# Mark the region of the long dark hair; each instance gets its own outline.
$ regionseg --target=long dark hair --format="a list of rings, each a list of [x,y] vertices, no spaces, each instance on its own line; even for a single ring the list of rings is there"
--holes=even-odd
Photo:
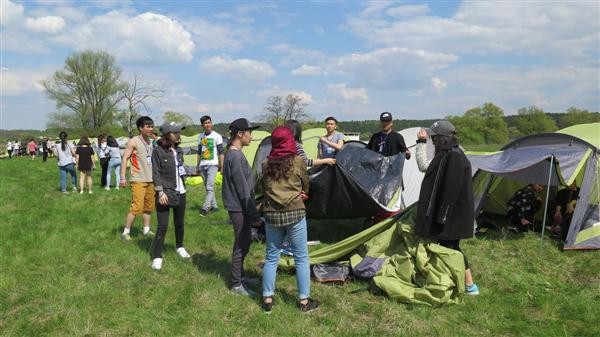
[[[68,136],[66,132],[65,131],[61,131],[59,134],[59,136],[61,143],[61,147],[62,151],[64,151],[66,150],[67,140],[67,136]]]
[[[432,137],[432,141],[435,148],[435,153],[437,153],[446,147],[451,145],[455,145],[458,144],[458,140],[456,136],[456,135],[451,136],[435,135],[433,136]]]
[[[110,147],[119,147],[119,145],[115,138],[111,135],[110,134],[107,138],[107,146]]]
[[[275,159],[269,159],[263,173],[267,178],[277,181],[281,179],[287,179],[292,175],[293,161],[296,154],[292,154],[281,158]]]
[[[286,120],[285,125],[291,130],[293,135],[296,142],[301,143],[302,143],[302,128],[300,123],[296,120]]]

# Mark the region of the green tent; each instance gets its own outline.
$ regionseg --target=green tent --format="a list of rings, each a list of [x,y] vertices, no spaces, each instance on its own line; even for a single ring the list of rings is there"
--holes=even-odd
[[[600,123],[590,123],[577,125],[552,133],[537,134],[523,137],[511,142],[495,153],[467,153],[473,166],[474,178],[475,210],[482,213],[482,218],[498,225],[506,224],[507,201],[511,198],[515,191],[528,183],[538,183],[546,185],[544,202],[546,206],[538,212],[537,217],[544,221],[548,203],[552,204],[555,192],[575,182],[581,189],[579,197],[565,244],[563,249],[600,249],[600,213],[598,204],[600,199]]]

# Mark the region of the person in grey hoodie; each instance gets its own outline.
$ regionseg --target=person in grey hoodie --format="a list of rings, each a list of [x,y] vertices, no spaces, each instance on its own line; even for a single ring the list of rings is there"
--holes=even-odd
[[[245,278],[243,264],[251,243],[251,226],[261,222],[254,198],[254,189],[255,183],[251,167],[242,152],[242,148],[249,145],[252,139],[251,132],[259,127],[252,126],[246,118],[235,119],[229,126],[230,140],[224,157],[223,168],[222,196],[224,207],[227,209],[232,222],[235,236],[232,254],[231,279],[231,285],[230,290],[234,293],[247,296],[254,296],[253,292],[248,290],[244,282],[250,283],[250,279]]]

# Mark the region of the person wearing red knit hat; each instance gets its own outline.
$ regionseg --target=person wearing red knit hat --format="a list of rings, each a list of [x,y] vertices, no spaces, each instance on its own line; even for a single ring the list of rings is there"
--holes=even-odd
[[[274,303],[273,298],[275,287],[276,272],[280,257],[280,248],[285,235],[289,238],[295,264],[298,289],[298,306],[301,311],[308,312],[318,308],[319,302],[310,298],[310,269],[308,256],[306,215],[304,202],[308,197],[309,182],[306,165],[303,159],[297,155],[295,140],[289,128],[282,126],[274,129],[271,135],[272,150],[263,164],[263,173],[261,184],[264,195],[262,209],[265,221],[266,241],[266,255],[263,269],[262,292],[263,299],[262,308],[266,313],[270,313]]]

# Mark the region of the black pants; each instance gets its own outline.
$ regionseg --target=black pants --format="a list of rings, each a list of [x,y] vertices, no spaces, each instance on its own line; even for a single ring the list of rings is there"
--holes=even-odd
[[[47,160],[48,155],[48,151],[44,151],[42,152],[43,156],[43,162],[46,162]]]
[[[244,260],[249,251],[249,249],[251,242],[251,225],[247,216],[245,216],[243,212],[229,212],[230,219],[232,220],[234,233],[234,243],[232,253],[231,280],[231,287],[236,287],[242,285],[242,279],[244,276]]]
[[[7,150],[9,157],[9,159],[13,157],[12,156],[13,151],[11,150]]]
[[[164,206],[156,202],[157,222],[158,222],[157,231],[151,247],[151,258],[161,258],[164,247],[164,242],[168,226],[170,209],[173,209],[173,220],[175,229],[176,247],[177,248],[183,247],[184,231],[184,225],[186,201],[186,193],[180,195],[180,205],[175,207]]]
[[[100,158],[99,163],[100,161],[101,171],[102,171],[101,176],[101,185],[102,187],[106,187],[107,179],[106,175],[107,177],[108,166],[110,158]],[[116,183],[116,186],[118,186],[119,182],[118,180]]]
[[[438,240],[439,244],[444,247],[459,251],[463,254],[465,269],[470,269],[470,268],[466,255],[461,250],[459,246],[460,240]]]
[[[566,241],[570,227],[570,226],[572,219],[573,214],[571,213],[569,214],[566,213],[562,214],[562,223],[560,224],[561,230],[561,239],[562,241]]]

